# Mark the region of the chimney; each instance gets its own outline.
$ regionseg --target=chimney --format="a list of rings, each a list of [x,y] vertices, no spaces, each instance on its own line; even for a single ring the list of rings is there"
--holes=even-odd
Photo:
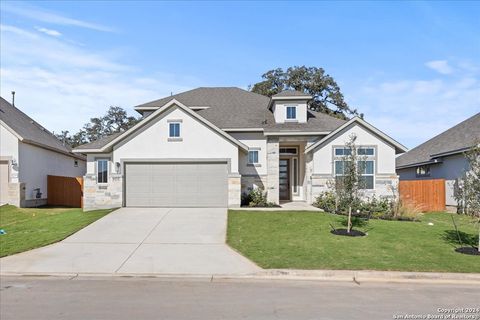
[[[11,91],[12,95],[12,106],[15,106],[15,91]]]

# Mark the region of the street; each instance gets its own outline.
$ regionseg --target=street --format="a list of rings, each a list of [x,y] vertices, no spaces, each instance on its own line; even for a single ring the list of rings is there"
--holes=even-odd
[[[394,283],[365,283],[343,282],[223,280],[211,282],[207,279],[178,279],[117,277],[113,278],[87,277],[68,278],[52,277],[2,277],[0,289],[1,320],[18,319],[82,319],[210,319],[398,319],[410,315],[418,315],[423,316],[452,314],[452,308],[480,308],[480,287],[473,285],[450,285]],[[458,315],[471,317],[463,319],[480,319],[479,312],[457,312]]]

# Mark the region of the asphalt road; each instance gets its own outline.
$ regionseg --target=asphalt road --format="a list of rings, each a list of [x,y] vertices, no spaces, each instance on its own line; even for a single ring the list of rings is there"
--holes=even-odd
[[[210,282],[206,280],[163,279],[153,278],[64,278],[2,277],[0,281],[0,320],[55,319],[127,319],[131,320],[152,319],[290,319],[294,320],[307,319],[402,319],[396,316],[410,315],[420,319],[429,315],[442,315],[453,314],[451,308],[480,308],[480,287],[471,285],[400,284],[388,283],[364,283],[292,281],[234,281]],[[455,315],[470,316],[466,319],[480,319],[480,312],[467,312],[461,310]]]

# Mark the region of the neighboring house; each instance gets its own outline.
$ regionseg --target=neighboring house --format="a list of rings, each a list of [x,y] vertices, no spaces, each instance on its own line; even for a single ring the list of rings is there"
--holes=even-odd
[[[397,158],[396,164],[397,172],[401,180],[443,179],[445,179],[446,206],[456,206],[457,203],[454,197],[454,193],[456,181],[468,168],[468,162],[463,153],[480,141],[480,113],[479,113],[462,122],[422,144],[402,155]]]
[[[327,181],[342,173],[341,157],[345,143],[351,134],[357,134],[357,143],[369,163],[364,173],[368,186],[367,195],[392,196],[389,185],[397,183],[398,178],[395,172],[395,155],[406,151],[405,147],[358,117],[346,121],[321,113],[309,110],[308,102],[313,97],[297,91],[284,91],[271,98],[237,88],[199,88],[137,106],[136,110],[144,116],[143,120],[127,131],[78,147],[73,151],[87,155],[87,173],[84,180],[84,209],[129,206],[144,206],[187,207],[191,206],[238,207],[241,203],[241,194],[259,186],[266,190],[268,200],[277,203],[281,201],[304,201],[311,203],[319,193],[328,189]]]
[[[21,207],[27,207],[43,205],[47,204],[47,175],[67,176],[72,177],[85,175],[86,169],[85,156],[72,153],[70,148],[64,145],[51,133],[3,98],[0,98],[0,204],[6,203]]]

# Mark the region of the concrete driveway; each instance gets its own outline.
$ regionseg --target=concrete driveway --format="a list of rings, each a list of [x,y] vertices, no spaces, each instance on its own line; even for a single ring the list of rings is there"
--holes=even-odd
[[[248,274],[258,272],[260,268],[225,244],[227,217],[227,209],[223,208],[122,208],[102,218],[59,243],[0,259],[0,272],[5,273],[62,273],[155,274],[178,274],[201,275],[230,274]]]

